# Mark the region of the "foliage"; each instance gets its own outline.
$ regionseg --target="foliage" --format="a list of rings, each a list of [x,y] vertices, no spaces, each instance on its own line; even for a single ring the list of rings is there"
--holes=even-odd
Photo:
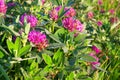
[[[46,0],[44,3],[44,0],[5,0],[5,5],[7,5],[7,12],[5,13],[0,12],[0,70],[0,79],[5,80],[118,80],[120,77],[120,24],[119,17],[120,19],[119,12],[120,14],[119,6],[120,0]],[[29,33],[33,30],[38,31],[41,35],[37,34],[33,34],[30,42]],[[66,21],[67,25],[63,24],[63,19],[67,20],[68,16],[65,14],[69,15],[70,13],[71,21],[72,22]],[[22,20],[21,17],[24,13],[28,14]],[[31,24],[37,25],[34,28]],[[97,1],[102,1],[101,4]],[[72,9],[71,8],[75,9],[75,13]],[[35,17],[38,20],[34,20]],[[0,9],[1,11],[1,4]],[[36,42],[35,44],[34,39]],[[22,21],[20,21],[23,20],[23,24]],[[95,48],[92,47],[95,46]]]

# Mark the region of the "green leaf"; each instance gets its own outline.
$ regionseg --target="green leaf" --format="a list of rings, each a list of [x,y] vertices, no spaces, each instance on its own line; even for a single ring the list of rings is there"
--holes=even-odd
[[[83,34],[82,33],[78,34],[75,38],[75,41],[79,42],[86,38],[86,34]]]
[[[61,0],[55,0],[59,6],[60,4],[61,6]]]
[[[65,74],[65,70],[61,70],[58,74],[58,78],[59,80],[63,80],[64,74]]]
[[[63,7],[63,9],[59,15],[59,18],[62,18],[63,15],[71,9],[69,9],[65,10],[64,12],[64,8],[66,7]]]
[[[19,36],[21,35],[9,27],[4,25],[3,23],[1,27],[9,31],[13,34],[17,36]]]
[[[6,14],[7,19],[8,18],[13,18],[11,19],[15,18],[11,15]]]
[[[71,43],[73,42],[74,36],[74,32],[70,32],[68,35],[68,37]]]
[[[0,58],[3,58],[4,56],[3,52],[1,50],[0,52]]]
[[[59,50],[54,54],[53,58],[53,62],[54,60],[55,64],[60,64],[62,60],[63,56],[63,53]]]
[[[46,48],[50,49],[53,49],[60,48],[65,46],[65,44],[61,43],[51,43],[53,44],[48,44],[50,45]]]
[[[2,38],[1,43],[3,43],[7,36],[7,33],[5,33]]]
[[[19,56],[23,56],[24,55],[30,50],[31,46],[29,45],[25,45],[27,46],[22,47],[19,52]]]
[[[15,45],[14,46],[13,42],[11,42],[8,38],[7,42],[7,46],[10,52],[11,54],[12,52],[12,51]]]
[[[48,50],[43,50],[43,53],[45,53],[49,55],[50,56],[52,56],[54,53],[52,51]]]
[[[9,53],[1,46],[0,45],[0,50],[6,54],[9,55]]]
[[[58,15],[59,13],[59,18],[61,18],[67,11],[68,10],[64,11],[65,6],[62,6],[62,7],[59,12]]]
[[[18,50],[16,51],[18,52],[21,46],[21,40],[18,36],[15,41],[15,42],[14,50]]]
[[[28,34],[30,30],[30,23],[28,23],[25,27],[25,33]]]
[[[87,77],[86,80],[93,80],[91,77]]]
[[[9,77],[3,67],[0,65],[0,71],[3,75],[5,79],[6,80],[10,80]]]
[[[51,70],[52,72],[52,67],[49,65],[47,65],[47,67],[46,65],[40,73],[40,75],[44,77],[46,74],[47,76],[47,72],[48,74]]]
[[[5,23],[4,18],[0,16],[0,25]]]
[[[117,27],[120,23],[120,21],[118,22],[117,23],[112,25],[110,31],[111,31]]]
[[[64,46],[62,48],[64,52],[64,53],[68,53],[68,47]]]
[[[60,43],[62,42],[55,36],[56,35],[51,34],[48,36],[57,42]]]
[[[19,23],[20,19],[19,21],[20,15],[18,15],[16,19],[16,23]]]
[[[72,71],[69,76],[67,76],[66,80],[74,80],[74,73]]]
[[[67,6],[71,6],[74,2],[74,0],[67,0],[66,3]]]
[[[36,60],[33,60],[30,66],[30,70],[33,70],[38,67],[38,63],[36,62],[34,61]]]
[[[50,56],[46,54],[42,54],[42,56],[46,64],[51,65],[52,64],[52,60]]]
[[[61,5],[61,0],[51,0],[51,2],[55,5],[59,5],[57,6]]]
[[[76,58],[72,56],[71,56],[69,60],[69,65],[73,66],[75,64]]]
[[[58,38],[58,37],[54,35],[47,30],[45,29],[46,34],[48,34],[48,36],[54,40],[59,43],[61,43],[61,42]]]
[[[106,70],[98,66],[95,66],[95,68],[104,72],[108,72]]]
[[[67,66],[66,65],[65,70],[70,72],[73,71],[79,70],[81,68],[78,66]]]
[[[30,77],[25,70],[21,67],[20,69],[22,74],[24,77],[25,78],[29,78]]]
[[[54,35],[59,38],[59,35],[64,34],[65,34],[65,29],[63,28],[61,28],[57,30]]]
[[[91,56],[87,54],[84,54],[83,56],[82,54],[80,60],[89,62],[93,62],[96,61],[95,58],[94,58]]]
[[[49,17],[45,15],[40,17],[44,20],[49,20]],[[45,22],[43,23],[44,25],[48,23],[49,22]]]
[[[32,2],[32,0],[27,0],[26,2],[27,4],[31,4]]]

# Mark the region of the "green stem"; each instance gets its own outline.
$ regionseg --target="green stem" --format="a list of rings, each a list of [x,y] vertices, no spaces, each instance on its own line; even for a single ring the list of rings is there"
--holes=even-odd
[[[9,62],[12,64],[15,63],[19,63],[19,62],[32,59],[36,59],[38,57],[33,57],[29,58],[24,58],[26,59],[19,58],[15,58],[13,59],[17,61],[13,61]]]
[[[63,5],[63,0],[62,1],[62,7]]]
[[[54,32],[54,30],[55,20],[52,24],[52,29],[51,30],[53,34]]]

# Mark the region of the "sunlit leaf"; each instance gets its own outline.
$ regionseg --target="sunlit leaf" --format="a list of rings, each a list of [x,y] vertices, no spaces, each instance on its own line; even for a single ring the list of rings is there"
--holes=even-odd
[[[24,55],[30,50],[31,46],[29,45],[25,45],[27,46],[22,47],[19,52],[19,56],[23,56]]]
[[[13,48],[15,47],[14,43],[9,40],[7,40],[7,46],[10,52],[12,53]]]
[[[61,43],[51,43],[53,44],[48,44],[50,45],[46,48],[50,49],[53,49],[60,48],[65,46],[65,44]]]
[[[42,56],[46,64],[51,65],[52,65],[52,60],[50,56],[46,54],[42,54]]]
[[[0,52],[0,58],[3,58],[4,56],[3,52],[1,50]]]
[[[96,61],[95,58],[92,57],[92,56],[86,54],[79,56],[81,57],[80,60],[89,62],[93,62]]]

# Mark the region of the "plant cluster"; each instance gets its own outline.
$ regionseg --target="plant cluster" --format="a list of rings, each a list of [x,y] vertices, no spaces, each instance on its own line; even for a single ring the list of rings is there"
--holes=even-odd
[[[120,1],[118,0],[0,0],[0,79],[3,80],[118,80],[120,77],[120,24],[119,15],[120,11],[119,7]]]

